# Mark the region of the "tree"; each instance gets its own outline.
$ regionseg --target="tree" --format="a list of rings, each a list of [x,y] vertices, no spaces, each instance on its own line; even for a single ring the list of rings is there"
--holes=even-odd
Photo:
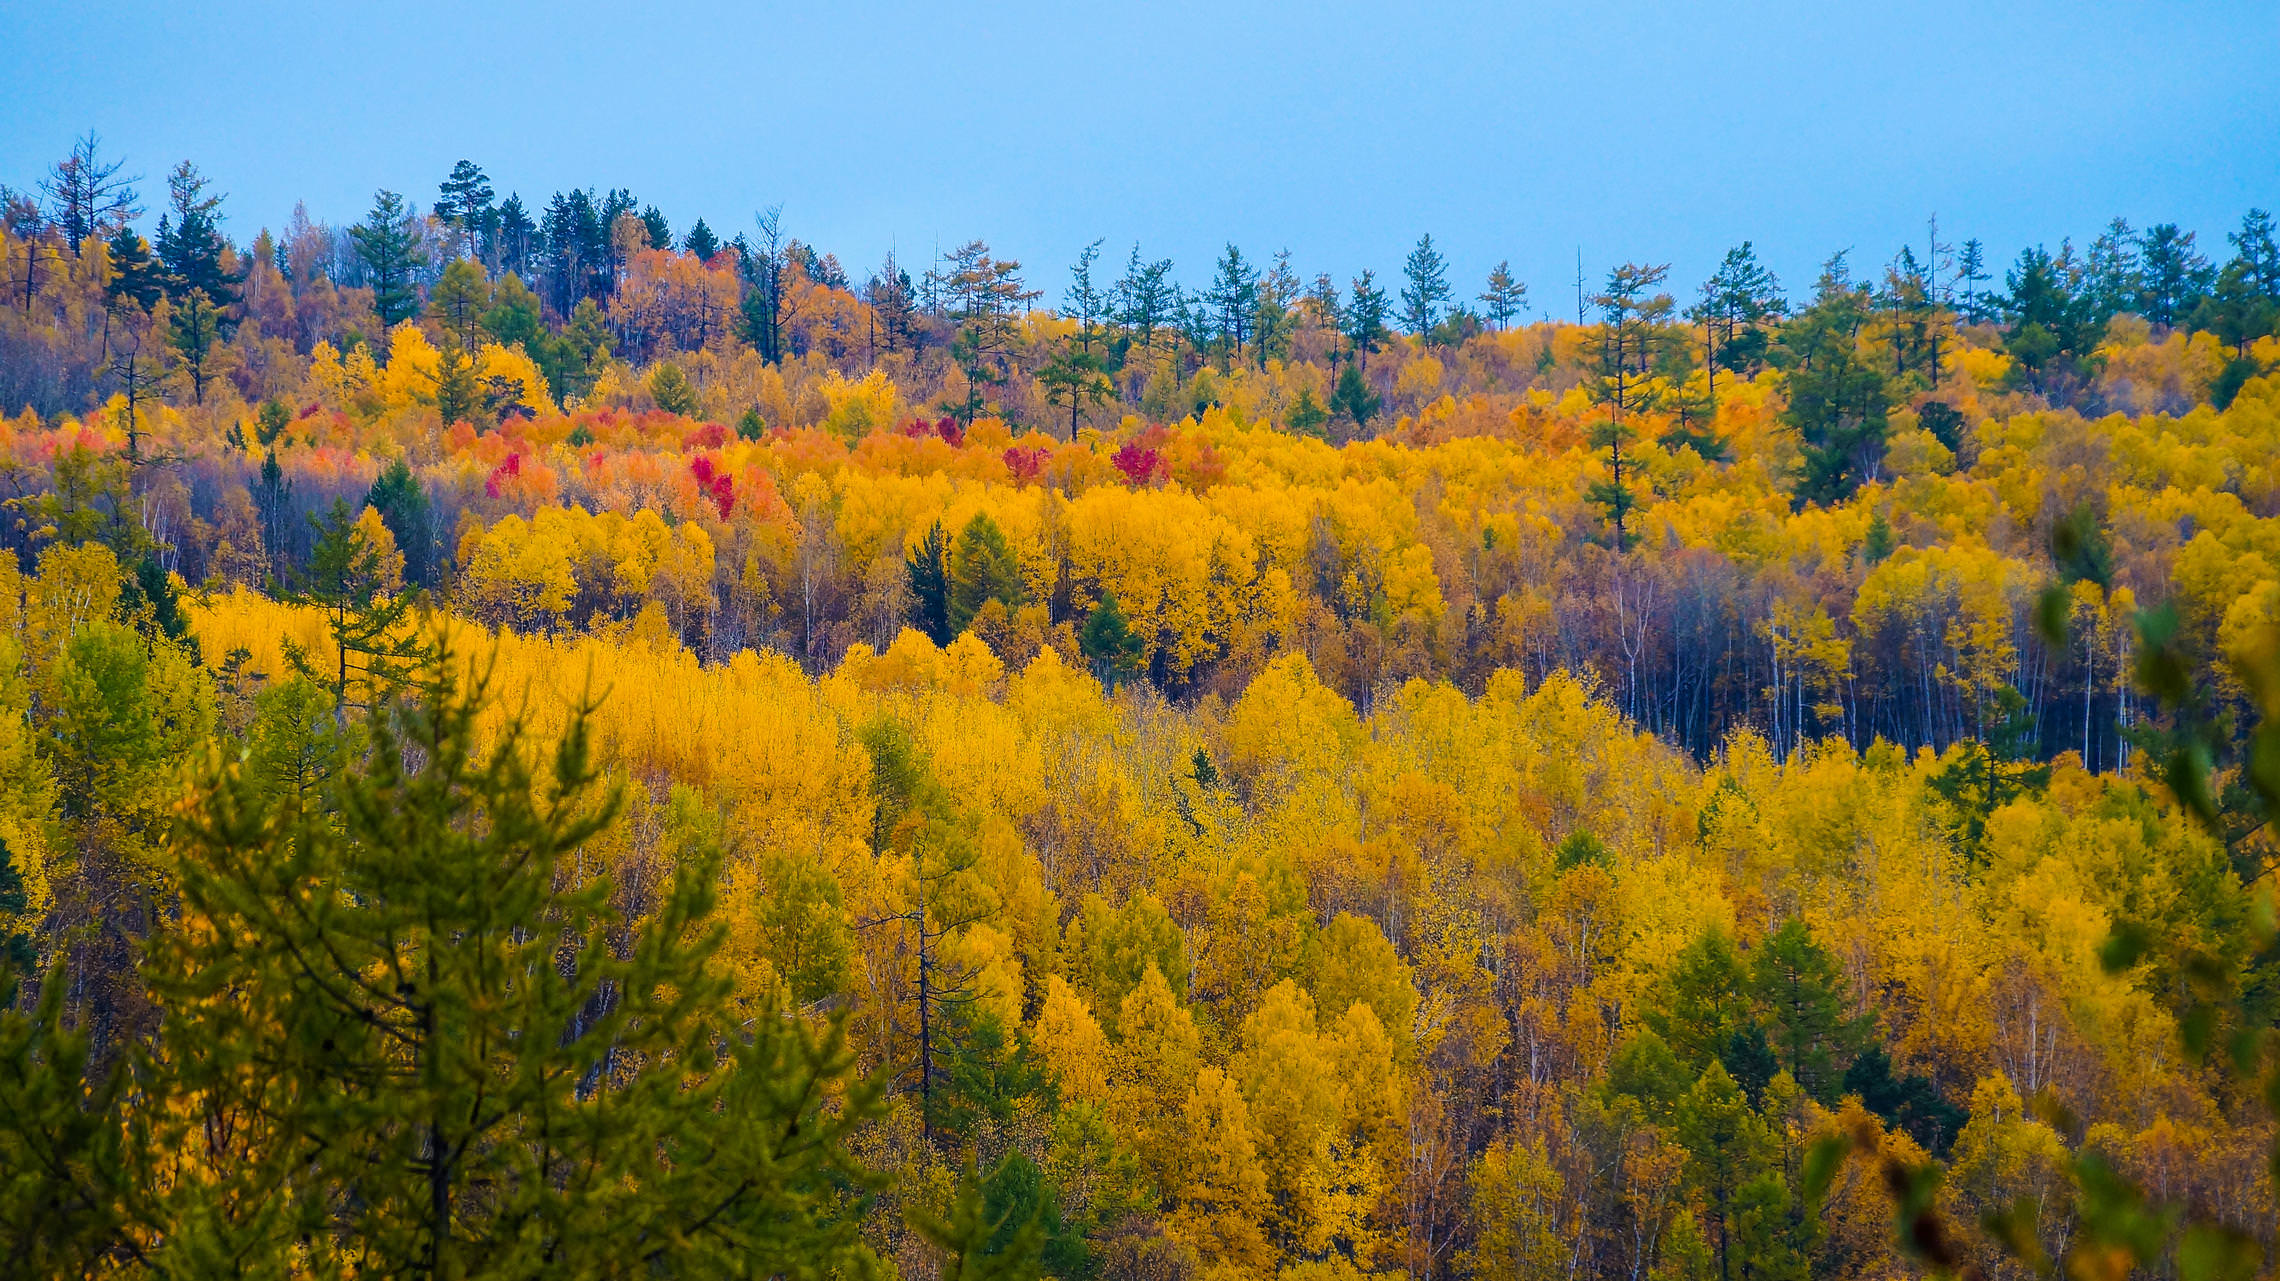
[[[1750,1202],[1746,1189],[1765,1174],[1772,1142],[1763,1122],[1753,1114],[1743,1093],[1721,1063],[1713,1061],[1675,1108],[1673,1129],[1688,1154],[1687,1173],[1701,1200],[1722,1281],[1731,1281],[1740,1271],[1734,1246],[1742,1218]]]
[[[1980,710],[1980,735],[1953,745],[1940,769],[1927,780],[1931,792],[1948,803],[1955,815],[1957,843],[1966,854],[1976,859],[1983,856],[1986,825],[1995,812],[2021,795],[2045,785],[2050,775],[2050,766],[2032,763],[2037,717],[2018,689],[2005,684],[1991,701],[1996,715],[1990,724],[1985,709]]]
[[[87,1020],[66,1020],[66,998],[72,984],[60,963],[50,971],[28,1008],[19,1007],[20,982],[13,973],[0,973],[0,1247],[27,1276],[95,1275],[113,1265],[129,1229],[125,1219],[136,1179],[137,1152],[126,1143],[128,1129],[120,1110],[130,1081],[121,1061],[106,1069],[96,1062]]]
[[[2135,232],[2126,220],[2116,217],[2092,243],[2087,256],[2083,296],[2100,327],[2117,314],[2132,311],[2138,306],[2144,285]]]
[[[2219,341],[2235,349],[2235,361],[2243,363],[2254,373],[2255,362],[2249,358],[2248,344],[2273,332],[2280,310],[2273,298],[2261,292],[2253,266],[2243,259],[2234,259],[2219,274],[2212,290],[2197,304],[2190,319],[2193,327],[2216,335]]]
[[[122,226],[113,233],[109,243],[112,278],[106,285],[106,294],[114,308],[123,303],[130,304],[148,313],[164,293],[164,275],[148,243],[130,227]]]
[[[1964,241],[1956,262],[1954,281],[1963,287],[1963,316],[1973,324],[1985,323],[1993,318],[1991,303],[1987,295],[1980,291],[1979,286],[1992,279],[1987,270],[1984,245],[1976,237]]]
[[[403,581],[415,587],[429,585],[432,573],[431,549],[434,542],[430,503],[425,489],[404,458],[398,457],[382,468],[365,497],[364,505],[376,511],[403,558]]]
[[[1608,416],[1592,426],[1591,445],[1609,452],[1610,478],[1591,485],[1586,499],[1601,508],[1613,532],[1614,545],[1619,551],[1629,547],[1628,514],[1637,506],[1637,496],[1625,478],[1623,446],[1637,434],[1628,417],[1650,407],[1654,398],[1649,386],[1652,364],[1674,302],[1667,293],[1655,292],[1667,278],[1669,266],[1628,263],[1610,272],[1605,289],[1592,300],[1602,317],[1595,354],[1591,392]]]
[[[1171,323],[1176,306],[1176,288],[1168,278],[1173,265],[1170,259],[1143,261],[1135,242],[1125,273],[1113,287],[1111,298],[1116,321],[1132,335],[1147,354],[1153,355],[1158,331]]]
[[[1026,601],[1026,587],[1018,563],[1000,528],[984,513],[977,513],[960,532],[947,560],[947,621],[952,636],[965,631],[985,603],[997,600],[1009,613]]]
[[[161,218],[155,243],[168,295],[178,300],[195,290],[203,290],[212,304],[226,311],[239,300],[235,288],[245,274],[228,266],[229,245],[220,232],[219,208],[225,196],[205,194],[210,182],[187,160],[168,174],[169,210]]]
[[[1799,437],[1800,467],[1794,490],[1800,502],[1832,503],[1844,500],[1875,473],[1882,462],[1888,424],[1889,392],[1884,375],[1859,357],[1858,338],[1869,312],[1868,291],[1852,283],[1840,253],[1824,265],[1813,303],[1782,327],[1775,355],[1789,377],[1789,395],[1782,421]]]
[[[1102,681],[1111,687],[1139,671],[1147,649],[1146,640],[1131,630],[1113,594],[1105,592],[1088,615],[1079,635],[1080,650]]]
[[[949,586],[945,535],[941,523],[937,519],[906,559],[905,568],[912,599],[911,622],[938,646],[947,646],[956,634],[949,621]]]
[[[481,265],[470,258],[454,258],[445,268],[430,291],[427,314],[466,352],[478,351],[492,307],[492,289]]]
[[[1386,326],[1387,300],[1384,292],[1375,286],[1373,272],[1366,270],[1350,281],[1350,296],[1346,309],[1346,334],[1356,354],[1376,351],[1388,333]]]
[[[434,399],[440,421],[447,426],[459,423],[477,424],[484,406],[484,391],[477,377],[473,355],[454,335],[448,335],[438,349],[435,370],[433,374]]]
[[[951,1016],[972,1003],[972,970],[944,951],[945,940],[981,919],[985,910],[974,872],[980,858],[973,833],[904,726],[883,714],[864,725],[857,735],[871,761],[872,819],[871,846],[876,854],[906,862],[911,885],[907,898],[893,909],[864,923],[863,928],[898,927],[914,955],[916,973],[908,985],[916,1027],[909,1068],[916,1078],[923,1138],[931,1145],[938,1125],[937,1085],[947,1083]]]
[[[1024,306],[1041,295],[1023,286],[1019,262],[993,258],[986,243],[975,239],[958,247],[930,274],[944,301],[949,319],[958,327],[951,353],[964,378],[965,395],[952,406],[969,429],[986,402],[982,387],[1001,384],[1008,380],[1017,319]]]
[[[1060,349],[1036,374],[1037,381],[1045,390],[1048,403],[1058,406],[1066,406],[1069,412],[1069,439],[1073,441],[1076,437],[1083,408],[1109,403],[1115,394],[1098,354],[1078,349],[1073,341]]]
[[[1736,1033],[1746,1030],[1751,1018],[1748,1000],[1748,970],[1727,933],[1712,929],[1697,937],[1671,961],[1643,1009],[1643,1021],[1693,1073],[1720,1055]]]
[[[287,657],[302,675],[322,685],[333,698],[336,720],[345,731],[352,709],[372,713],[398,694],[432,656],[418,597],[402,591],[404,559],[388,526],[376,511],[369,520],[351,512],[345,500],[337,500],[322,520],[312,513],[308,519],[315,538],[307,567],[296,578],[291,598],[322,611],[333,650],[329,671],[322,664],[325,654],[310,655],[288,642]]]
[[[721,241],[701,217],[695,221],[683,242],[683,248],[708,265],[721,247]]]
[[[739,333],[767,361],[773,363],[782,360],[784,325],[790,317],[785,274],[791,263],[782,224],[782,205],[777,205],[755,215],[756,239],[748,244],[740,240],[739,266],[745,278],[746,291],[740,307]]]
[[[2236,251],[2235,261],[2243,265],[2243,274],[2266,301],[2280,303],[2280,239],[2276,239],[2274,217],[2264,209],[2251,208],[2243,218],[2240,230],[2226,236]]]
[[[1765,1013],[1772,1046],[1782,1067],[1810,1097],[1828,1106],[1837,1101],[1839,1081],[1862,1040],[1859,1024],[1845,1015],[1839,989],[1843,977],[1833,957],[1813,940],[1801,917],[1792,916],[1760,943],[1752,958],[1752,991]]]
[[[702,407],[699,392],[678,365],[671,362],[661,362],[652,372],[648,381],[650,393],[658,408],[680,417],[695,417]]]
[[[1107,403],[1116,394],[1107,374],[1102,348],[1106,337],[1104,323],[1110,316],[1109,294],[1094,283],[1092,270],[1101,242],[1096,241],[1087,246],[1071,269],[1071,281],[1061,314],[1078,325],[1036,376],[1050,403],[1068,407],[1070,440],[1075,441],[1083,408]]]
[[[2195,250],[2195,234],[2169,222],[2150,226],[2137,243],[2143,276],[2139,310],[2149,322],[2166,327],[2181,323],[2213,281],[2213,272],[2206,260]]]
[[[1718,368],[1746,374],[1764,361],[1768,343],[1765,323],[1779,317],[1786,308],[1778,278],[1757,260],[1752,242],[1746,241],[1726,252],[1717,271],[1701,286],[1700,299],[1688,312],[1688,318],[1704,325],[1705,367],[1713,409],[1716,401],[1715,379]]]
[[[1508,260],[1499,262],[1489,275],[1485,291],[1478,296],[1496,328],[1502,330],[1509,327],[1514,318],[1522,314],[1527,306],[1527,286],[1513,275]]]
[[[129,458],[140,457],[143,404],[162,395],[174,372],[160,357],[164,353],[150,345],[155,320],[138,306],[131,306],[118,318],[111,333],[109,371],[125,404],[121,406],[122,427],[127,438]],[[169,316],[168,348],[172,351],[172,320]]]
[[[2039,246],[2025,248],[2005,277],[2009,293],[2000,303],[2006,319],[2005,346],[2034,376],[2039,387],[2047,374],[2066,367],[2061,357],[2078,357],[2096,342],[2099,332],[2087,310],[2085,296],[2064,253],[2055,258]]]
[[[668,221],[663,213],[653,204],[642,209],[640,220],[649,248],[670,251],[673,247],[673,240]]]
[[[453,254],[457,257],[479,256],[487,261],[496,261],[496,243],[500,214],[493,206],[494,190],[482,169],[471,161],[462,158],[440,185],[436,212],[439,219],[454,232]]]
[[[864,283],[863,294],[872,328],[873,359],[881,351],[909,350],[918,344],[918,308],[913,283],[907,272],[901,268],[895,254],[891,250],[879,270]]]
[[[489,305],[482,314],[480,322],[484,333],[492,341],[506,347],[520,346],[535,359],[541,357],[546,349],[547,332],[544,325],[541,300],[525,284],[519,276],[509,272],[490,287]]]
[[[1217,265],[1212,283],[1204,297],[1221,352],[1222,364],[1240,357],[1251,336],[1258,299],[1259,275],[1234,243],[1228,243]]]
[[[1412,334],[1427,336],[1439,322],[1444,308],[1453,296],[1447,277],[1445,261],[1427,234],[1422,236],[1405,261],[1404,268],[1405,283],[1400,292],[1404,321]]]
[[[1928,1151],[1942,1155],[1968,1118],[1962,1110],[1947,1102],[1930,1081],[1920,1074],[1895,1077],[1889,1056],[1881,1045],[1871,1042],[1863,1047],[1845,1072],[1840,1092],[1859,1097],[1864,1107],[1907,1134]]]
[[[1011,1194],[1024,1175],[1036,1178],[1036,1166],[1018,1151],[1011,1151],[986,1180],[972,1164],[961,1173],[949,1213],[943,1218],[915,1208],[911,1219],[921,1234],[947,1256],[939,1274],[941,1281],[1025,1281],[1038,1276],[1047,1229],[1038,1203],[1019,1204]]]
[[[1327,407],[1331,414],[1343,414],[1353,421],[1357,429],[1364,429],[1380,408],[1381,397],[1372,390],[1363,376],[1358,362],[1349,362],[1342,367]]]
[[[718,847],[686,839],[673,852],[673,873],[639,922],[626,918],[608,879],[578,874],[572,855],[610,823],[619,805],[590,762],[585,714],[576,715],[543,768],[514,720],[496,737],[479,730],[487,692],[440,658],[360,724],[371,752],[331,758],[308,789],[276,787],[261,769],[232,765],[209,774],[184,825],[179,880],[183,915],[201,926],[169,935],[152,972],[169,1011],[164,1047],[165,1115],[189,1157],[178,1180],[157,1189],[164,1219],[198,1231],[160,1231],[153,1244],[189,1252],[208,1240],[251,1267],[344,1266],[396,1275],[511,1276],[538,1270],[780,1273],[864,1267],[869,1251],[833,1204],[837,1188],[870,1181],[844,1148],[851,1131],[876,1113],[876,1090],[848,1081],[852,1062],[837,1035],[776,1016],[740,1028],[722,1017],[723,982],[710,972]]]
[[[69,154],[54,166],[42,184],[56,229],[75,258],[82,254],[85,240],[94,236],[116,237],[141,215],[133,185],[141,180],[139,175],[120,177],[123,160],[105,161],[101,155],[99,136],[92,131],[75,140]]]
[[[534,251],[539,243],[539,229],[518,194],[510,194],[507,200],[498,206],[492,242],[494,265],[500,270],[516,277],[529,278],[532,272]]]
[[[383,324],[391,326],[417,313],[419,304],[412,274],[426,261],[413,228],[413,217],[400,194],[383,189],[376,193],[374,206],[364,222],[348,232],[373,290],[373,306]]]
[[[202,404],[204,389],[215,373],[222,340],[222,312],[202,289],[191,289],[171,310],[168,329],[168,341],[182,370],[190,379],[195,403]]]

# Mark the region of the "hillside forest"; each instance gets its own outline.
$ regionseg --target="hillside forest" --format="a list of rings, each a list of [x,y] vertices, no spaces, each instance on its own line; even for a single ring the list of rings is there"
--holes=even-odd
[[[90,135],[25,188],[0,187],[0,934],[0,1254],[20,1276],[1408,1278],[1554,1281],[1875,1281],[1912,1276],[2248,1281],[2280,1267],[2273,813],[2280,796],[2280,260],[2272,216],[2252,209],[2221,244],[2123,222],[2004,261],[1928,222],[1920,242],[1783,283],[1742,243],[1699,285],[1639,260],[1573,282],[1459,281],[1428,235],[1392,273],[1336,279],[1234,247],[1194,269],[1099,241],[1045,273],[969,241],[925,262],[843,263],[777,208],[717,229],[601,187],[524,201],[463,160],[425,201],[382,190],[359,222],[255,229],[190,162],[146,185]]]

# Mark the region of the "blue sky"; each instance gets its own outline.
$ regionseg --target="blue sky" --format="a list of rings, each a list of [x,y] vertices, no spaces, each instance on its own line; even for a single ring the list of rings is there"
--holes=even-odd
[[[1300,273],[1395,272],[1419,232],[1432,232],[1467,293],[1499,258],[1509,258],[1547,311],[1572,313],[1576,251],[1594,275],[1622,260],[1667,261],[1688,293],[1728,245],[1748,237],[1794,289],[1835,249],[1872,266],[1940,217],[1944,238],[1980,237],[2000,261],[2026,243],[2089,238],[2112,216],[2185,224],[2216,257],[2244,208],[2280,206],[2280,3],[2172,0],[2031,2],[1457,4],[759,5],[64,3],[0,0],[0,47],[13,49],[0,94],[0,181],[24,187],[89,127],[146,176],[146,202],[173,161],[193,157],[228,195],[229,230],[241,239],[283,221],[299,198],[322,220],[353,221],[383,185],[428,201],[454,160],[469,156],[534,205],[564,185],[627,186],[683,229],[699,213],[726,235],[777,201],[792,232],[865,267],[898,243],[907,262],[974,235],[1030,265],[1031,280],[1057,298],[1067,262],[1096,236],[1117,265],[1135,239],[1195,281],[1228,239],[1259,260],[1287,246]]]

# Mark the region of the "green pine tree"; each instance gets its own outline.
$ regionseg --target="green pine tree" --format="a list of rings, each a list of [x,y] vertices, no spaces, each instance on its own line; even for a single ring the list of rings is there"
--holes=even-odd
[[[1011,612],[1026,600],[1026,586],[1017,560],[999,527],[984,513],[977,513],[960,532],[947,558],[947,598],[946,617],[950,636],[964,632],[985,603],[995,599]]]
[[[373,292],[373,306],[383,324],[391,326],[418,313],[419,302],[413,276],[426,259],[413,229],[413,214],[399,193],[382,189],[375,194],[375,203],[365,222],[349,229],[349,236],[366,270]]]
[[[1102,680],[1111,687],[1139,672],[1147,651],[1147,641],[1130,628],[1113,594],[1105,592],[1090,612],[1079,635],[1080,650]]]
[[[1752,958],[1751,990],[1763,1011],[1771,1045],[1780,1064],[1809,1096],[1827,1106],[1836,1103],[1842,1076],[1863,1040],[1860,1022],[1846,1015],[1841,994],[1842,974],[1834,958],[1814,941],[1802,918],[1791,916],[1759,945]]]
[[[183,917],[204,927],[170,934],[152,963],[152,985],[169,1012],[156,1074],[170,1092],[177,1142],[226,1145],[225,1158],[157,1191],[166,1244],[186,1267],[207,1251],[262,1271],[292,1259],[308,1272],[501,1278],[544,1274],[815,1275],[876,1266],[839,1199],[872,1183],[844,1150],[849,1131],[875,1114],[876,1089],[844,1082],[853,1063],[838,1034],[775,1017],[744,1028],[725,1019],[726,981],[711,970],[718,845],[687,825],[668,835],[671,874],[639,921],[627,917],[609,880],[580,874],[573,853],[614,821],[618,797],[601,786],[580,715],[542,763],[515,724],[484,732],[485,690],[439,655],[357,728],[364,750],[321,775],[317,804],[276,787],[278,772],[227,765],[207,777],[182,828],[179,873]],[[321,713],[285,737],[323,734]]]
[[[936,521],[906,559],[905,569],[912,597],[911,622],[938,645],[948,646],[955,634],[950,624],[946,539],[940,522]]]

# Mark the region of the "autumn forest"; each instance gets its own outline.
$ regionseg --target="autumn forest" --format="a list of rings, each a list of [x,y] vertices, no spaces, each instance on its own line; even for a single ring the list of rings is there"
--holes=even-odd
[[[92,134],[0,195],[0,1061],[0,1273],[30,1277],[801,1277],[1584,1281],[2252,1281],[2280,1268],[2280,846],[2280,229],[2262,208],[2207,241],[2174,224],[2064,229],[2006,259],[1946,221],[1785,281],[1744,241],[1698,282],[1647,256],[1565,280],[1461,279],[1429,235],[1387,268],[1334,278],[1261,245],[1190,264],[1101,240],[1050,266],[1004,259],[980,238],[922,256],[810,244],[790,209],[705,220],[606,186],[516,194],[472,161],[329,222],[303,207],[266,227],[190,161],[149,180]]]

